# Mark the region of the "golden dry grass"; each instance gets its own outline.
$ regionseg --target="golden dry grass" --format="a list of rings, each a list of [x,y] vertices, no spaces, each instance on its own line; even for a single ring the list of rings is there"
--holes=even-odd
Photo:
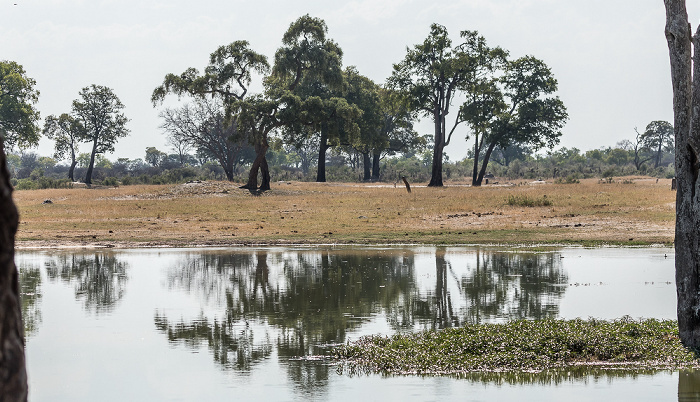
[[[669,243],[673,241],[675,191],[670,191],[670,181],[636,177],[633,184],[602,184],[595,180],[586,180],[579,184],[554,184],[472,187],[455,184],[440,188],[427,188],[414,185],[410,195],[402,186],[384,185],[297,183],[275,183],[272,190],[257,197],[226,182],[211,182],[161,186],[128,186],[119,188],[15,191],[14,197],[21,213],[21,224],[17,237],[19,246],[73,246],[220,245],[250,243],[282,244],[291,243],[423,243],[446,244],[493,243],[586,243],[597,242],[623,244]],[[551,200],[552,205],[544,207],[507,206],[511,194]]]

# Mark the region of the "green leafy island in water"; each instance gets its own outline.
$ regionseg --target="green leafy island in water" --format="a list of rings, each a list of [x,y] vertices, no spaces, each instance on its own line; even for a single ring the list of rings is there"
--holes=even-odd
[[[590,319],[561,320],[515,321],[503,324],[471,324],[464,327],[391,336],[368,336],[335,349],[332,355],[341,361],[338,371],[351,373],[374,372],[400,374],[429,374],[440,375],[476,372],[537,371],[585,365],[598,367],[656,369],[699,367],[700,363],[695,354],[679,343],[677,321],[649,319],[635,320],[627,317],[612,321]]]

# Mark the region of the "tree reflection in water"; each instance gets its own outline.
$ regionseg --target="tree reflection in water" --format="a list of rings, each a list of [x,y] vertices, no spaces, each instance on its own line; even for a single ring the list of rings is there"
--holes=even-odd
[[[76,298],[83,301],[85,310],[99,313],[111,312],[124,295],[128,278],[127,274],[128,264],[120,262],[112,252],[96,252],[92,254],[63,254],[55,256],[47,265],[46,271],[48,279],[53,281],[58,280],[74,285]]]
[[[409,331],[427,327],[440,329],[465,323],[523,318],[537,319],[557,316],[559,302],[565,291],[566,278],[557,253],[513,253],[478,250],[465,267],[453,267],[446,248],[438,248],[434,253],[436,274],[432,291],[420,291],[424,286],[415,275],[415,253],[412,249],[316,250],[290,251],[261,249],[249,251],[190,253],[169,271],[167,284],[170,289],[181,289],[195,295],[206,304],[212,305],[213,310],[194,319],[174,321],[158,311],[155,317],[156,327],[168,336],[169,341],[196,349],[205,345],[222,368],[246,371],[275,352],[285,364],[289,377],[306,394],[328,382],[328,366],[310,362],[328,346],[346,341],[348,333],[382,314],[394,331]]]
[[[22,317],[24,323],[25,337],[31,337],[38,329],[41,319],[41,310],[40,306],[41,296],[41,284],[42,280],[40,267],[34,264],[25,263],[18,266],[19,278],[20,296]]]
[[[175,322],[156,312],[155,322],[158,329],[167,334],[170,341],[195,347],[205,343],[214,356],[215,361],[228,369],[249,370],[254,363],[271,354],[271,326],[275,328],[276,348],[279,358],[286,360],[318,354],[320,346],[333,342],[343,341],[347,330],[356,328],[409,288],[411,275],[404,270],[412,263],[406,263],[403,250],[376,256],[371,252],[303,252],[295,253],[258,250],[253,253],[241,252],[222,254],[190,254],[171,270],[168,279],[169,289],[179,288],[195,294],[205,302],[225,307],[220,318],[200,317],[191,321]],[[327,380],[327,368],[306,364],[291,364],[289,375],[297,382],[314,383]],[[260,332],[260,340],[253,337]]]
[[[475,266],[468,267],[468,273],[460,279],[463,292],[471,307],[465,319],[468,323],[479,323],[496,319],[506,320],[521,319],[535,319],[554,318],[558,316],[560,302],[566,290],[568,279],[562,268],[560,253],[534,253],[482,252],[477,250]]]

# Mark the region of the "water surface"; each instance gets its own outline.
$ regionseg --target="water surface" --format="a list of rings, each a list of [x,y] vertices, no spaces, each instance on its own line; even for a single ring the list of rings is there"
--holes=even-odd
[[[339,375],[323,354],[334,345],[369,335],[437,329],[471,323],[500,322],[514,319],[647,317],[675,319],[674,263],[672,249],[566,248],[537,252],[526,249],[413,247],[409,248],[272,248],[106,250],[102,251],[21,251],[17,254],[27,332],[27,358],[32,401],[127,400],[441,400],[597,400],[604,399],[651,400],[692,400],[699,394],[700,380],[695,372],[661,372],[633,373],[585,370],[530,374],[469,375],[462,377],[400,377]]]

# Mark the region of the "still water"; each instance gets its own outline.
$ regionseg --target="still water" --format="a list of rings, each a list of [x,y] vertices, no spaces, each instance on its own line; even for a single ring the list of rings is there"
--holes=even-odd
[[[367,335],[438,329],[470,323],[500,322],[514,319],[647,317],[675,319],[674,250],[663,248],[560,248],[535,252],[529,249],[412,247],[408,248],[354,247],[286,248],[158,249],[87,251],[21,251],[17,253],[27,337],[27,358],[31,401],[134,401],[305,400],[360,401],[415,400],[425,401],[558,400],[694,400],[700,393],[700,373],[663,371],[642,373],[583,370],[551,373],[470,375],[462,378],[338,374],[333,364],[321,356],[334,345]]]

